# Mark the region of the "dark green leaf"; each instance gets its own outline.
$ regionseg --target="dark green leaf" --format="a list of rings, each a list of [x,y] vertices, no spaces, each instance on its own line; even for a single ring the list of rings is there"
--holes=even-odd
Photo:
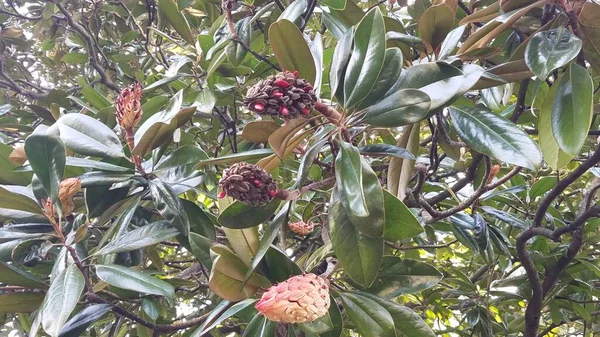
[[[75,152],[85,156],[102,157],[124,157],[122,145],[118,137],[112,130],[102,123],[91,117],[82,114],[73,113],[65,115],[57,120],[56,124],[60,132],[60,138],[67,147]]]
[[[242,337],[269,337],[274,336],[277,326],[277,322],[270,321],[264,316],[260,315],[256,315],[250,322],[247,326],[243,333]]]
[[[84,333],[87,327],[99,319],[111,309],[112,305],[102,303],[104,304],[94,304],[87,307],[79,312],[70,319],[62,328],[59,333],[59,337],[77,337]]]
[[[382,297],[390,299],[398,297],[399,295],[406,294],[416,293],[429,288],[437,284],[442,279],[442,274],[434,267],[426,263],[416,260],[408,259],[404,259],[394,256],[384,256],[379,273],[373,284],[369,287],[368,291],[376,294]]]
[[[567,28],[561,26],[558,28],[536,33],[529,41],[525,50],[525,60],[527,65],[536,76],[542,80],[546,79],[553,70],[563,66],[575,58],[581,49],[582,45],[582,41],[576,36],[570,33]]]
[[[359,150],[362,155],[371,156],[387,156],[406,159],[415,160],[415,156],[407,150],[403,148],[397,146],[386,144],[373,144],[359,147]]]
[[[167,221],[158,221],[151,224],[135,229],[116,238],[93,255],[100,255],[130,251],[159,243],[169,239],[178,234],[180,232]]]
[[[49,287],[40,279],[32,274],[25,271],[7,263],[0,261],[0,283],[7,284],[5,285],[21,286],[29,288],[35,288],[45,289]]]
[[[335,166],[336,180],[340,187],[340,191],[349,206],[349,210],[355,215],[361,217],[367,217],[369,213],[365,196],[365,192],[363,189],[363,175],[361,157],[358,149],[350,144],[342,141],[340,149],[335,161]]]
[[[154,204],[159,213],[175,227],[182,235],[186,236],[189,234],[190,224],[186,213],[181,211],[182,209],[182,205],[178,196],[170,187],[160,180],[156,179],[148,182],[148,184]]]
[[[147,294],[158,295],[170,298],[174,298],[174,289],[172,285],[164,281],[145,273],[122,266],[116,265],[96,265],[95,267],[98,278],[107,283],[120,288]]]
[[[387,310],[372,299],[351,293],[342,293],[340,295],[345,310],[360,334],[364,336],[394,337],[396,336],[393,318]]]
[[[44,293],[26,292],[16,292],[12,293],[6,293],[0,294],[0,314],[5,314],[10,313],[14,314],[21,313],[31,313],[39,309],[43,301],[44,297]]]
[[[477,151],[502,161],[534,170],[541,164],[542,159],[540,150],[527,134],[514,125],[513,123],[480,107],[451,107],[450,112],[456,132],[468,146]]]
[[[51,336],[56,337],[76,306],[78,302],[85,285],[84,276],[74,263],[66,268],[53,280],[44,300],[44,303],[41,309],[42,321],[41,321],[43,329]]]
[[[234,41],[226,47],[226,51],[228,60],[235,66],[240,65],[243,61],[247,54],[247,50],[239,43]],[[252,28],[249,17],[236,21],[235,28],[236,32],[239,38],[248,46],[250,45],[251,39]]]
[[[594,86],[591,77],[586,69],[576,64],[571,64],[566,71],[553,85],[557,87],[553,104],[552,103],[551,123],[553,134],[561,150],[570,155],[578,155],[585,141],[593,116],[593,96]]]
[[[385,29],[382,16],[380,11],[377,7],[368,12],[358,25],[354,37],[354,44],[344,80],[344,107],[350,107],[355,105],[367,96],[373,88],[376,82],[382,68],[385,56]]]
[[[363,121],[372,125],[390,127],[397,127],[415,123],[425,118],[431,107],[431,100],[428,94],[420,90],[414,89],[402,89],[390,95],[378,103],[366,108],[362,113],[364,112]]]
[[[48,195],[53,202],[58,199],[58,195],[59,185],[63,178],[66,162],[66,155],[65,148],[61,141],[57,138],[52,136],[37,134],[33,134],[28,137],[25,142],[25,149],[30,164],[34,172],[41,182]]]
[[[170,23],[180,36],[188,43],[193,46],[195,45],[195,38],[185,17],[180,11],[178,7],[177,2],[173,0],[158,0],[158,6],[160,10],[165,16],[166,20]]]
[[[386,190],[384,190],[385,216],[385,227],[384,238],[390,240],[403,240],[412,238],[418,235],[424,231],[423,227],[419,221],[403,202]]]
[[[361,110],[371,106],[386,98],[386,93],[397,81],[401,73],[403,62],[403,58],[401,50],[397,48],[390,48],[385,51],[385,59],[380,73],[370,93],[356,106],[356,110]]]
[[[316,76],[316,67],[310,50],[302,34],[296,25],[287,20],[283,19],[276,22],[272,23],[269,29],[269,41],[279,65],[285,70],[292,71],[298,71],[301,77],[305,79],[310,83],[314,83]]]
[[[242,229],[256,226],[266,221],[277,209],[281,200],[275,199],[265,206],[254,206],[245,204],[241,202],[237,201],[228,206],[219,216],[217,220],[219,223],[225,227],[235,229]]]
[[[346,32],[338,42],[335,48],[331,64],[331,68],[329,73],[330,89],[332,96],[338,91],[338,87],[343,81],[347,65],[351,55],[353,42],[353,30],[349,28]]]

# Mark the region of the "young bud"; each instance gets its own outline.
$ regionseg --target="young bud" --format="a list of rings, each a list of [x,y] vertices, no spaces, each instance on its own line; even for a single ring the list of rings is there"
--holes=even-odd
[[[141,119],[142,113],[141,102],[142,90],[140,82],[135,82],[122,90],[116,100],[116,116],[118,124],[125,130],[131,130],[138,124]]]

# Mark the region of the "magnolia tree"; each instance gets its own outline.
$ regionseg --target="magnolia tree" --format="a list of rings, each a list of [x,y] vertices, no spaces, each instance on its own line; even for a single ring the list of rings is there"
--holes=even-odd
[[[600,186],[599,108],[600,52],[600,4],[590,0],[379,1],[369,0],[222,0],[91,0],[5,0],[0,3],[0,332],[13,336],[220,336],[277,337],[596,336],[600,333],[599,207],[596,194]]]

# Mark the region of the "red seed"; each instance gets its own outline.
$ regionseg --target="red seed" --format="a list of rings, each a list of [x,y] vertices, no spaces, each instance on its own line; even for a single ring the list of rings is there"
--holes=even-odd
[[[277,195],[277,191],[273,190],[271,190],[270,189],[269,194],[271,197],[275,197]]]
[[[258,180],[254,180],[253,182],[256,187],[258,188],[262,187],[262,183]]]
[[[306,92],[308,92],[314,89],[311,87],[313,86],[307,85],[302,89]]]
[[[301,109],[301,113],[304,115],[306,115],[310,114],[311,110],[310,112],[310,109],[306,108],[302,108],[304,109]]]
[[[278,98],[280,98],[284,96],[285,95],[281,92],[274,92],[273,95],[273,97]]]
[[[290,86],[290,84],[286,81],[282,79],[275,80],[273,84],[277,86],[282,88],[286,88]]]
[[[258,102],[254,104],[254,109],[258,111],[263,111],[264,109],[264,104],[260,103],[258,103]]]
[[[298,77],[299,76],[299,72],[298,71],[294,71],[293,73],[295,77]]]
[[[287,116],[289,113],[289,111],[287,107],[285,106],[281,106],[280,111],[281,114],[285,116]]]
[[[219,193],[218,198],[221,199],[225,197],[226,195],[227,194],[223,191]]]

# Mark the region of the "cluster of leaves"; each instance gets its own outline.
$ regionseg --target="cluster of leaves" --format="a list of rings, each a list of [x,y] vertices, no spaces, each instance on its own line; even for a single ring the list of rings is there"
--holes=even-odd
[[[313,0],[277,1],[190,0],[54,1],[13,0],[0,2],[0,291],[0,322],[13,333],[58,336],[190,335],[289,336],[550,336],[600,333],[598,238],[600,208],[594,199],[600,183],[597,106],[600,99],[600,5],[592,1],[502,0],[494,1],[416,0],[409,4],[395,1]],[[332,304],[327,315],[311,323],[282,324],[258,315],[254,305],[265,289],[294,275],[311,272],[329,277]],[[314,87],[320,106],[309,117],[287,121],[248,112],[242,101],[249,87],[280,70],[296,71]],[[219,197],[218,183],[224,168],[239,161],[255,163],[274,176],[281,194],[266,206],[257,207]],[[115,100],[121,88],[138,80],[143,86],[142,119],[130,140],[115,119]],[[79,178],[83,191],[74,197],[74,212],[63,212],[60,184],[68,178]],[[306,237],[295,236],[285,225],[293,221],[313,222],[316,229]]]

